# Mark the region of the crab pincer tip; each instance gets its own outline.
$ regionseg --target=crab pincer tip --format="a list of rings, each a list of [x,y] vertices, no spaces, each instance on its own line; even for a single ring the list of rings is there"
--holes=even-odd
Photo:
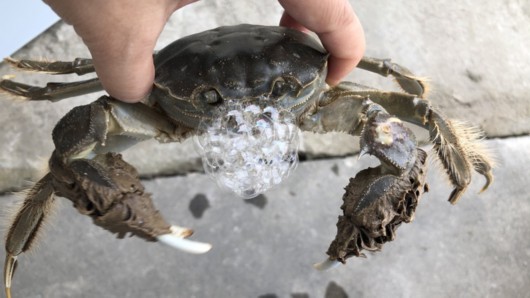
[[[365,147],[361,147],[359,152],[358,155],[357,160],[360,160],[361,157],[365,155],[370,153],[370,149],[368,147],[364,146]]]
[[[212,245],[207,243],[193,241],[189,240],[170,234],[165,234],[163,235],[157,236],[157,240],[164,244],[183,251],[189,253],[196,254],[200,254],[208,252],[212,247]]]
[[[314,268],[320,271],[324,271],[329,270],[335,268],[342,263],[338,261],[333,259],[328,258],[328,259],[325,260],[321,262],[317,263],[313,265]]]
[[[170,227],[171,233],[160,235],[155,238],[162,243],[169,246],[183,251],[189,253],[196,254],[200,254],[208,252],[212,248],[211,244],[184,239],[192,234],[191,230],[185,228],[174,226]]]

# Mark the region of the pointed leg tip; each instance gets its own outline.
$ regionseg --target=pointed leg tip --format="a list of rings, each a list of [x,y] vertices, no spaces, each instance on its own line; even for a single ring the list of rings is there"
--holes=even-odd
[[[449,199],[447,200],[453,205],[455,205],[460,199],[462,195],[465,191],[465,187],[464,189],[460,188],[455,188],[450,195]]]
[[[449,201],[451,205],[456,205],[459,199],[460,198],[457,198],[455,199],[451,198],[447,201]]]
[[[6,256],[4,267],[4,281],[6,296],[7,298],[11,298],[11,284],[16,265],[17,257],[12,255],[12,254],[7,253]]]
[[[481,193],[488,189],[490,185],[494,182],[494,178],[491,172],[484,175],[486,179],[486,183],[485,184],[479,192],[480,193]]]

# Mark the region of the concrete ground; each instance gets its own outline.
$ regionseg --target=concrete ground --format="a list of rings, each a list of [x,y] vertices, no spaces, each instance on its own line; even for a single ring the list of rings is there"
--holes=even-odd
[[[250,201],[244,201],[219,188],[200,172],[201,166],[191,143],[160,145],[154,142],[145,142],[126,152],[125,158],[138,168],[159,209],[171,222],[195,229],[194,239],[211,242],[214,247],[208,254],[197,256],[184,254],[158,244],[132,238],[120,240],[93,225],[90,219],[79,214],[63,199],[36,250],[21,257],[13,285],[13,297],[417,297],[530,297],[530,197],[528,193],[530,154],[530,30],[530,6],[527,1],[464,0],[452,3],[425,1],[361,1],[352,1],[365,27],[369,56],[390,57],[423,76],[429,76],[434,86],[430,99],[448,116],[477,124],[485,131],[488,145],[495,150],[498,159],[494,183],[487,192],[477,195],[483,181],[477,174],[468,192],[455,207],[446,202],[450,190],[444,172],[432,166],[428,178],[430,189],[421,202],[414,222],[399,228],[396,241],[386,244],[381,252],[371,254],[365,259],[350,259],[346,265],[327,272],[316,272],[310,265],[325,258],[325,252],[336,231],[335,227],[344,187],[356,172],[375,163],[373,159],[364,157],[357,161],[358,139],[350,137],[306,135],[302,151],[307,158],[284,184]],[[0,111],[0,209],[5,214],[19,201],[11,194],[38,177],[39,169],[53,148],[50,136],[54,123],[72,107],[96,99],[96,94],[56,103],[22,103],[0,96],[3,107]],[[233,1],[211,0],[193,4],[177,12],[170,20],[160,39],[158,49],[178,37],[219,26],[242,23],[277,24],[282,8],[273,1]],[[87,56],[87,50],[69,26],[58,23],[12,56],[20,58],[70,59]],[[383,88],[394,88],[387,80],[356,70],[348,79]],[[16,73],[16,80],[42,86],[50,77]],[[12,74],[14,70],[0,63],[0,76]],[[79,79],[59,76],[54,81]]]

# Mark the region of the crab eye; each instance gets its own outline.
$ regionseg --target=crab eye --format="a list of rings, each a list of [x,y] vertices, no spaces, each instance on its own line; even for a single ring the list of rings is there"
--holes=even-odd
[[[282,78],[275,81],[274,84],[271,94],[271,95],[275,97],[279,97],[283,95],[285,95],[297,89],[295,85],[291,82]]]
[[[214,89],[210,89],[199,94],[199,99],[204,102],[211,105],[218,105],[222,103],[224,101],[223,100],[220,94]]]

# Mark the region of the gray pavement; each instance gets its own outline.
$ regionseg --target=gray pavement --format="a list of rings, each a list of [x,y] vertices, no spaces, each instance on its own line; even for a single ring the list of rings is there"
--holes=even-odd
[[[201,166],[191,143],[160,145],[153,141],[142,143],[124,153],[124,158],[138,168],[142,175],[153,179],[144,181],[161,211],[172,222],[193,228],[195,239],[211,242],[215,247],[208,254],[199,256],[188,255],[157,244],[133,238],[119,240],[93,225],[89,218],[79,215],[65,199],[61,201],[37,249],[21,258],[13,286],[14,297],[364,297],[530,297],[530,197],[528,193],[530,154],[530,33],[530,5],[528,1],[464,0],[452,3],[416,0],[406,1],[352,1],[366,31],[368,56],[392,58],[422,76],[428,76],[434,85],[429,99],[448,116],[477,124],[483,129],[498,157],[495,182],[487,192],[476,195],[483,181],[477,175],[470,189],[456,207],[446,202],[450,189],[442,171],[433,166],[427,179],[431,189],[420,204],[415,221],[399,228],[397,240],[386,245],[382,252],[369,255],[367,259],[349,260],[347,265],[325,273],[314,271],[310,264],[321,260],[336,231],[335,227],[344,186],[357,171],[375,163],[367,157],[357,161],[358,139],[334,134],[322,136],[306,134],[302,151],[309,159],[281,186],[251,201],[244,201],[219,188],[200,172]],[[20,189],[39,176],[39,170],[53,149],[50,134],[55,123],[74,106],[87,103],[97,98],[99,93],[51,104],[46,102],[24,103],[10,100],[0,93],[0,127],[0,210],[4,221],[17,200],[9,191]],[[282,8],[274,1],[233,1],[211,0],[190,5],[174,14],[160,38],[158,49],[182,36],[219,26],[243,23],[277,24]],[[12,55],[18,58],[70,59],[88,56],[88,52],[70,26],[58,23]],[[396,89],[389,80],[355,70],[347,79],[390,90]],[[42,86],[51,77],[17,73],[16,80]],[[0,77],[14,73],[5,63],[0,63]],[[53,81],[71,81],[79,78],[58,76]]]
[[[196,232],[192,238],[211,242],[215,248],[205,255],[188,255],[160,245],[133,238],[120,240],[91,224],[90,219],[78,214],[65,199],[48,228],[38,249],[29,255],[21,257],[13,288],[13,297],[328,297],[527,297],[530,292],[530,198],[527,187],[530,183],[527,166],[530,162],[530,156],[520,148],[530,148],[530,136],[487,141],[497,153],[499,166],[494,173],[497,180],[487,192],[477,195],[483,181],[477,174],[469,190],[455,207],[446,202],[450,189],[441,170],[431,166],[428,178],[430,189],[421,202],[414,222],[400,227],[396,241],[388,243],[381,252],[371,254],[365,259],[350,259],[346,265],[327,272],[316,272],[310,265],[325,258],[324,252],[336,233],[335,227],[344,186],[354,173],[374,163],[373,159],[353,157],[304,162],[285,184],[252,201],[244,201],[218,188],[203,173],[144,181],[161,212],[174,223],[192,227]],[[0,203],[4,206],[13,204],[14,196],[0,197]]]

